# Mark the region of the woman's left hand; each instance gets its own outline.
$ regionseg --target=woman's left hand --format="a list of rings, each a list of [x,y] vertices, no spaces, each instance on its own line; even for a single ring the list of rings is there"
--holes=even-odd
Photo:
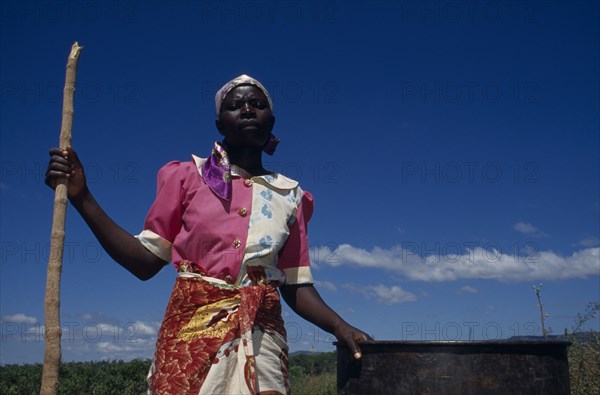
[[[338,341],[345,344],[349,349],[353,355],[356,360],[361,359],[362,355],[360,348],[356,342],[363,341],[368,341],[373,340],[369,335],[343,321],[340,326],[335,329],[334,334]]]
[[[305,285],[286,285],[280,288],[281,293],[283,298],[286,302],[297,314],[330,333],[334,334],[338,341],[346,345],[350,350],[356,359],[360,359],[362,354],[357,342],[364,341],[373,340],[369,335],[350,325],[346,322],[324,302],[312,284]]]

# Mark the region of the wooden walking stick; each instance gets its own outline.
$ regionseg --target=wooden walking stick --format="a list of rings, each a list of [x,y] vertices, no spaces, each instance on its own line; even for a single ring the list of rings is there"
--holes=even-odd
[[[61,359],[61,342],[60,309],[60,279],[62,267],[65,233],[65,225],[67,198],[67,179],[61,179],[56,183],[50,252],[47,274],[46,290],[44,303],[45,327],[45,351],[40,395],[55,395],[58,391],[59,370]],[[73,117],[74,111],[73,107],[77,66],[82,47],[76,41],[72,47],[67,62],[65,83],[63,97],[62,121],[60,137],[60,148],[64,150],[71,142]]]

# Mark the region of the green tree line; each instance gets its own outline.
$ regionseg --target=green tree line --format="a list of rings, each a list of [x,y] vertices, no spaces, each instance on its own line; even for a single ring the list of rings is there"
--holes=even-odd
[[[136,395],[146,393],[147,389],[146,377],[151,364],[150,360],[135,359],[129,362],[119,361],[72,362],[62,363],[60,372],[59,394],[119,395],[128,394]],[[320,385],[319,381],[321,377],[327,377],[329,388],[335,389],[336,356],[334,352],[329,353],[299,354],[290,356],[290,376],[294,393],[302,394],[300,387],[305,387],[308,381],[312,380],[312,387]],[[0,395],[14,395],[39,394],[41,382],[42,364],[28,364],[26,365],[10,365],[0,366]],[[309,393],[335,393],[315,391]]]

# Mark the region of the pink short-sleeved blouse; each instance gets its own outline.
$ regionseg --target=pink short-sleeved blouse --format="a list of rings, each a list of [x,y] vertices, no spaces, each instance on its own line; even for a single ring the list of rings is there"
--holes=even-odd
[[[231,169],[231,198],[228,202],[214,194],[203,179],[201,169],[205,159],[193,156],[193,160],[186,162],[172,161],[158,171],[157,196],[147,215],[143,231],[136,236],[147,249],[167,262],[172,261],[178,270],[182,260],[194,261],[212,277],[233,281],[240,286],[247,283],[246,267],[250,265],[264,266],[267,279],[280,285],[312,283],[308,246],[307,225],[313,211],[313,201],[310,193],[302,191],[297,182],[278,173],[253,177],[234,164]]]

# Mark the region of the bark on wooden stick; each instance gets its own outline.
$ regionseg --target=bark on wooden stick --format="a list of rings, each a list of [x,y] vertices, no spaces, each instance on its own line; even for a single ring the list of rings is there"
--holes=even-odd
[[[50,253],[48,265],[44,310],[45,320],[45,350],[42,379],[40,394],[45,395],[56,395],[58,390],[61,355],[60,297],[60,281],[64,248],[67,195],[67,179],[58,181],[55,191],[54,206]],[[71,144],[72,128],[74,111],[73,107],[77,67],[80,54],[83,47],[76,42],[72,46],[67,63],[63,100],[62,121],[60,137],[60,147],[64,149]]]

